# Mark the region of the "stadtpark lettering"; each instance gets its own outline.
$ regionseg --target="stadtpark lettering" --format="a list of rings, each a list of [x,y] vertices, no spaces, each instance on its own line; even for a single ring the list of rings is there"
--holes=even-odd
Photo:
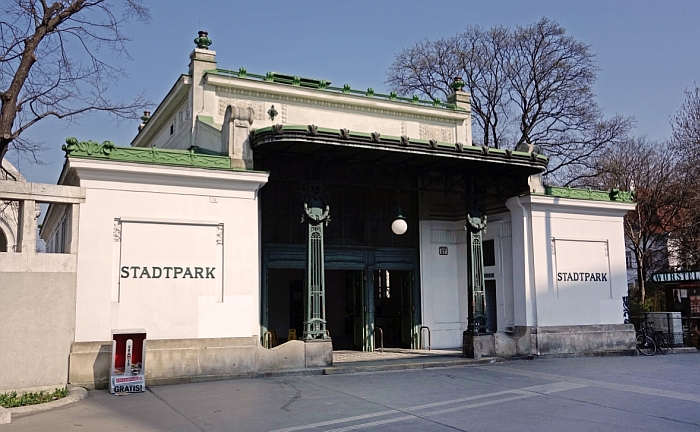
[[[608,281],[607,277],[607,273],[599,273],[577,272],[558,272],[557,275],[557,281],[570,281],[595,282],[599,282]]]
[[[172,278],[211,279],[215,279],[214,271],[216,267],[179,267],[175,266],[171,267],[146,266],[142,267],[138,266],[121,266],[121,278]]]

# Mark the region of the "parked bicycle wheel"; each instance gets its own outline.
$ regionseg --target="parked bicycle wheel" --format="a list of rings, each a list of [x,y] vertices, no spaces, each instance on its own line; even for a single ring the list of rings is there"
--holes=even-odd
[[[666,339],[662,333],[656,333],[654,336],[654,341],[656,345],[657,349],[657,351],[664,355],[668,353],[669,347],[667,342]]]
[[[653,356],[656,352],[657,347],[653,340],[648,336],[644,334],[639,334],[637,337],[637,346],[636,344],[637,349],[642,355],[649,356]]]

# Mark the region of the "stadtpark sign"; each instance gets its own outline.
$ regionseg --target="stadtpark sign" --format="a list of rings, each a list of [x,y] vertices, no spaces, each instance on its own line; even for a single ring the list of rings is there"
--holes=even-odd
[[[653,274],[651,278],[653,282],[660,283],[674,282],[693,281],[700,281],[700,271],[686,271],[684,272],[677,272],[659,273]]]
[[[557,272],[557,281],[573,281],[590,282],[608,282],[607,272],[598,272],[594,273],[588,272]]]
[[[153,266],[150,267],[146,266],[121,266],[121,278],[145,278],[149,279],[151,278],[158,279],[162,277],[167,279],[172,278],[177,279],[178,277],[182,278],[199,279],[215,279],[215,273],[216,267],[193,267],[163,266],[165,267]]]

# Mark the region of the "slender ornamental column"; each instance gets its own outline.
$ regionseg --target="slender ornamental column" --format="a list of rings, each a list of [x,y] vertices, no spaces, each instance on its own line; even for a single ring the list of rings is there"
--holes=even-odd
[[[468,298],[470,302],[468,312],[468,332],[471,334],[477,334],[485,332],[486,327],[484,277],[483,248],[482,234],[485,230],[487,217],[478,211],[472,210],[467,213],[467,222],[465,227],[467,231],[468,251]]]
[[[323,227],[330,221],[329,214],[329,206],[326,200],[322,197],[318,188],[310,188],[305,197],[303,218],[308,225],[305,294],[304,301],[305,317],[303,335],[303,340],[320,339],[327,339],[325,312],[325,285],[324,262]]]

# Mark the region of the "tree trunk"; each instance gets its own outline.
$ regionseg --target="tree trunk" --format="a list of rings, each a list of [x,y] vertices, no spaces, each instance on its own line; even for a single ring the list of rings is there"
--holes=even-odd
[[[635,253],[635,257],[637,265],[637,281],[640,292],[640,306],[644,307],[643,306],[645,301],[645,283],[644,276],[645,272],[643,267],[644,265],[642,257],[639,256],[639,254]]]

